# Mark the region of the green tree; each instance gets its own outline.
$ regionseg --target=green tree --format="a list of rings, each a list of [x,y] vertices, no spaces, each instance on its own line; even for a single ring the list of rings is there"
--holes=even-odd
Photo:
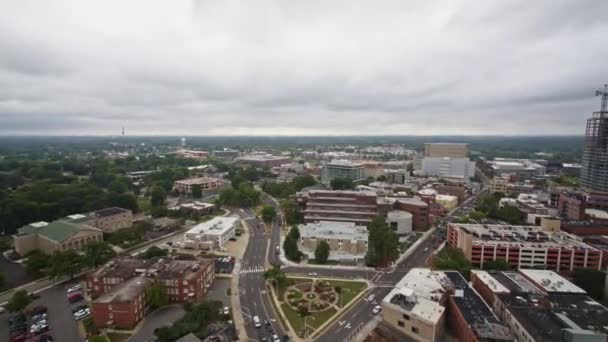
[[[498,259],[496,260],[485,261],[483,264],[483,269],[486,270],[491,270],[506,271],[511,269],[511,266],[506,260]]]
[[[30,275],[37,277],[43,275],[44,271],[50,266],[49,256],[38,250],[35,250],[27,254],[27,258],[25,262],[26,272]]]
[[[585,290],[591,297],[599,301],[603,299],[604,295],[603,291],[605,286],[606,273],[598,270],[586,268],[580,268],[575,270],[573,282],[578,286]]]
[[[167,255],[168,251],[165,249],[160,248],[156,246],[153,246],[149,248],[142,254],[142,258],[147,259],[149,259],[157,257],[163,257]]]
[[[376,180],[380,182],[386,182],[387,179],[385,175],[381,175],[377,177]]]
[[[287,258],[293,261],[299,262],[300,261],[302,257],[302,253],[298,250],[297,240],[290,236],[289,236],[284,240],[283,247],[284,251]]]
[[[386,267],[396,260],[399,254],[399,242],[398,237],[394,231],[390,228],[383,217],[377,216],[368,226],[368,253],[366,257],[367,263],[372,266]]]
[[[264,205],[261,212],[262,216],[264,222],[269,223],[273,221],[277,214],[275,208],[272,206],[268,205]]]
[[[355,184],[353,183],[352,179],[348,178],[336,177],[330,181],[330,185],[333,190],[350,190],[355,188]]]
[[[464,275],[468,279],[470,271],[472,267],[471,263],[466,258],[463,253],[461,249],[446,246],[439,253],[433,260],[434,267],[440,270],[453,270],[458,271]]]
[[[125,177],[117,177],[119,178],[115,178],[110,184],[109,183],[108,190],[121,194],[127,192],[129,189],[130,181]]]
[[[84,259],[73,250],[66,250],[64,251],[58,251],[54,252],[50,259],[50,265],[48,275],[52,278],[58,278],[62,276],[68,276],[72,278],[83,269],[84,263]]]
[[[85,245],[84,250],[84,262],[87,267],[95,268],[100,265],[111,259],[115,254],[115,253],[111,246],[107,242],[101,241],[91,241]]]
[[[146,290],[146,299],[148,304],[152,310],[165,306],[169,303],[169,297],[167,292],[167,288],[160,282],[156,282]]]
[[[475,220],[480,220],[486,217],[486,215],[484,212],[476,210],[474,210],[470,212],[468,216],[469,216],[470,219]]]
[[[288,234],[288,237],[293,238],[291,239],[297,240],[301,238],[300,233],[298,227],[294,225],[290,230]]]
[[[6,309],[11,312],[16,312],[20,311],[24,309],[32,302],[32,298],[26,290],[20,290],[15,292],[6,305]]]
[[[151,205],[154,206],[159,206],[163,205],[166,199],[167,194],[165,190],[160,186],[157,185],[152,188],[151,193]]]
[[[287,278],[285,274],[281,269],[277,267],[274,267],[264,272],[263,275],[265,279],[273,282],[277,287],[277,288],[285,286],[287,282]]]
[[[500,219],[509,223],[509,224],[518,225],[523,223],[523,220],[520,212],[516,207],[510,206],[505,206],[503,207],[498,209],[494,217]]]
[[[315,254],[315,261],[318,263],[323,264],[327,263],[329,256],[330,252],[330,248],[329,244],[325,241],[320,241],[317,245],[315,249],[314,256]]]
[[[293,225],[303,223],[303,215],[299,212],[297,204],[293,199],[288,199],[281,202],[281,208],[285,216],[285,220],[287,225]]]
[[[200,185],[193,185],[191,189],[192,193],[192,197],[195,198],[201,198],[202,196],[202,190]]]

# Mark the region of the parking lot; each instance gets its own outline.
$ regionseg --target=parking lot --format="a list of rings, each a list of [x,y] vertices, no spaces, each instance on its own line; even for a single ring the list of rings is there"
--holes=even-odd
[[[80,334],[77,321],[73,318],[72,307],[67,300],[66,293],[67,285],[54,287],[40,293],[40,298],[35,300],[29,307],[33,307],[43,305],[47,307],[48,313],[49,334],[54,338],[54,341],[84,341],[83,335]],[[0,315],[0,341],[10,341],[9,335],[8,318],[8,313],[4,313]]]

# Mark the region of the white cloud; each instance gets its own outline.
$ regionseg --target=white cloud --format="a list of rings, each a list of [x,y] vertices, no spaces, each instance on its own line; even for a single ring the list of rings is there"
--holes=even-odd
[[[601,17],[608,11],[608,1],[534,1],[432,1],[263,1],[55,1],[49,2],[0,0],[0,134],[114,134],[124,125],[133,134],[229,135],[234,134],[407,134],[583,134],[584,120],[599,104],[592,91],[608,80],[608,69],[602,66],[608,55],[608,46],[603,43],[608,33],[608,22]]]

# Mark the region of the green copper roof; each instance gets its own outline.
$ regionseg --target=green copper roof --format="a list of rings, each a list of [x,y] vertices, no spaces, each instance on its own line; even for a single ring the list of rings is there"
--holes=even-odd
[[[31,224],[23,227],[19,229],[19,233],[24,235],[33,234],[35,233],[56,242],[62,242],[80,231],[82,228],[81,226],[60,220],[52,222],[45,226],[39,227]]]

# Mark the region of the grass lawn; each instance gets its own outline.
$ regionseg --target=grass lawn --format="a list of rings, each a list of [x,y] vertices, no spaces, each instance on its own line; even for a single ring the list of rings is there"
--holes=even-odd
[[[338,306],[343,307],[347,305],[351,301],[361,292],[367,288],[367,284],[362,282],[344,281],[330,281],[333,287],[339,286],[342,290],[342,294],[343,298],[338,301]]]
[[[110,342],[121,342],[126,341],[129,337],[133,336],[131,334],[119,333],[108,333],[107,336],[109,338]]]
[[[329,281],[332,287],[340,287],[342,292],[343,299],[338,301],[338,306],[342,307],[347,305],[358,295],[367,288],[367,284],[363,282],[335,280],[322,280]],[[337,308],[331,307],[326,310],[319,312],[314,312],[309,315],[306,320],[308,326],[306,334],[308,336],[326,322],[334,318],[337,312]],[[281,303],[280,307],[292,327],[297,334],[302,337],[304,336],[304,320],[297,311],[286,303]],[[312,279],[300,278],[288,278],[288,285],[278,291],[282,299],[286,290],[289,286],[301,283],[312,283]],[[298,298],[302,296],[302,293],[296,292]]]
[[[145,212],[149,211],[151,207],[150,200],[149,198],[138,196],[137,199],[137,203],[139,208],[141,212]]]
[[[307,328],[307,336],[311,334],[314,330],[318,328],[324,323],[332,318],[337,312],[335,309],[331,308],[321,312],[312,313],[306,318]],[[299,336],[304,336],[303,332],[304,330],[304,318],[300,316],[298,312],[293,309],[287,304],[281,304],[281,307],[291,326],[294,330]]]

